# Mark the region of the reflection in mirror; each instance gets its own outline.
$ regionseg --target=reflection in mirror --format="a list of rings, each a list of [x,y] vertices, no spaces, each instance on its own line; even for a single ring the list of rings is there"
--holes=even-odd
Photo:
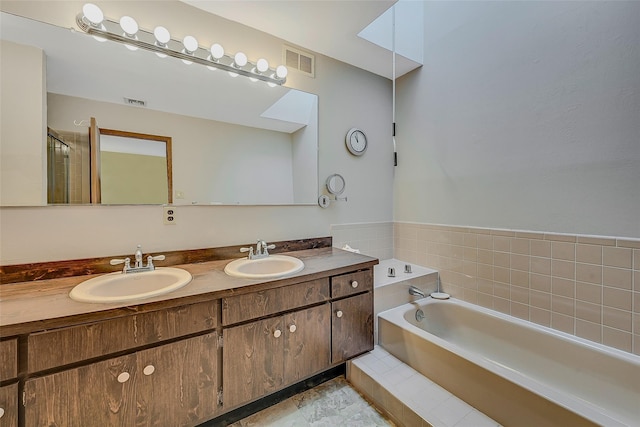
[[[100,188],[102,204],[166,204],[172,202],[171,174],[171,137],[166,137],[113,130],[101,128],[100,133]]]
[[[186,65],[176,58],[158,58],[154,53],[141,50],[132,52],[113,42],[98,43],[91,36],[8,14],[2,12],[2,42],[12,42],[17,49],[39,49],[46,62],[41,68],[47,72],[25,82],[23,69],[17,69],[21,86],[42,87],[42,80],[46,78],[39,106],[39,115],[46,111],[46,121],[40,144],[42,174],[47,172],[46,125],[61,134],[87,129],[86,123],[80,130],[75,124],[95,117],[100,125],[113,129],[125,129],[147,134],[172,135],[173,204],[315,204],[318,192],[317,160],[318,96],[280,86],[273,87],[241,77],[231,78],[227,73]],[[33,198],[36,202],[11,202],[8,197],[1,200],[4,205],[42,204],[47,198],[46,184],[41,195]],[[25,142],[19,138],[3,138],[1,156],[11,152],[13,146]],[[69,193],[68,202],[86,203],[84,187],[76,199]],[[21,133],[12,120],[6,120],[4,108],[1,121],[16,127],[15,135]],[[74,182],[71,168],[69,189],[85,185]],[[125,98],[144,101],[144,107],[127,102]],[[5,85],[16,84],[3,79],[3,98]],[[4,64],[5,48],[1,52]],[[16,189],[15,194],[26,194]]]

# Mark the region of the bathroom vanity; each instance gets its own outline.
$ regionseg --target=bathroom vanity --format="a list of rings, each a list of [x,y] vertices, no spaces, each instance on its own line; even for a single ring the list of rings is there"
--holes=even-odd
[[[2,287],[0,335],[0,405],[4,411],[0,425],[5,426],[108,426],[196,426],[340,365],[350,358],[373,348],[373,266],[378,263],[377,259],[328,247],[290,252],[305,262],[302,272],[278,280],[264,281],[229,277],[222,272],[229,259],[179,265],[193,275],[192,283],[172,293],[131,304],[96,304],[73,301],[68,296],[69,290],[86,278],[81,276],[6,285]]]

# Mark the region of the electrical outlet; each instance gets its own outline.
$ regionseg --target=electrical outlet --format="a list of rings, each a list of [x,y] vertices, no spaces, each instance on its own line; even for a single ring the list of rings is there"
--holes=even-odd
[[[168,225],[172,225],[176,223],[176,211],[175,207],[171,206],[166,206],[162,209],[164,209],[164,214],[163,218],[164,220],[164,224]]]

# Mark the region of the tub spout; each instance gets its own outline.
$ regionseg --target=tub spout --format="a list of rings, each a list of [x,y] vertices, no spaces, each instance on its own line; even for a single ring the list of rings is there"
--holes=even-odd
[[[415,286],[410,286],[409,289],[409,294],[415,296],[419,296],[423,298],[427,297],[426,296],[426,294]]]

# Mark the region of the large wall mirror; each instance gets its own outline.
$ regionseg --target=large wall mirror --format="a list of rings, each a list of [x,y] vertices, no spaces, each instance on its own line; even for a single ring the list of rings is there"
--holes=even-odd
[[[43,104],[48,132],[42,138],[43,168],[50,168],[51,161],[47,163],[47,150],[55,153],[56,147],[70,157],[83,151],[65,138],[89,138],[90,121],[93,116],[101,128],[116,129],[139,134],[162,135],[172,139],[168,170],[172,172],[169,202],[180,204],[264,205],[316,204],[318,192],[318,95],[279,86],[272,86],[240,76],[235,78],[220,70],[211,70],[199,64],[186,65],[179,59],[158,57],[155,53],[141,50],[131,51],[121,44],[109,41],[99,42],[89,35],[2,12],[1,32],[3,43],[10,42],[15,46],[36,47],[42,50],[46,58],[46,87]],[[24,141],[2,137],[0,153],[10,153],[13,145]],[[86,182],[73,182],[73,173],[67,173],[68,185],[86,192]],[[154,203],[144,199],[114,199],[113,203],[140,204]],[[86,203],[88,199],[67,197],[66,201],[54,203]],[[3,179],[0,185],[20,185]],[[43,199],[47,201],[45,184]]]

